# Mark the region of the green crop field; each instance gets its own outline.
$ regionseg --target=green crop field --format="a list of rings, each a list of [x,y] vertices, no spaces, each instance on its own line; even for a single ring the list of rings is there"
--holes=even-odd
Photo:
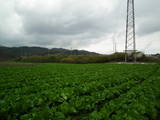
[[[15,63],[11,64],[8,63],[0,65],[0,120],[157,120],[160,108],[160,69],[158,64],[48,64],[50,63],[42,64],[29,64]]]

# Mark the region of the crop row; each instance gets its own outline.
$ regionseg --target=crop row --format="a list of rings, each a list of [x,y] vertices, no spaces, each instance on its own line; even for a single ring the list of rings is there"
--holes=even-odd
[[[158,69],[157,65],[106,65],[102,64],[84,65],[79,65],[47,64],[34,67],[28,69],[27,67],[22,68],[18,67],[10,68],[12,67],[6,67],[0,68],[0,99],[0,117],[2,120],[9,119],[19,119],[23,120],[30,119],[36,119],[77,120],[101,120],[105,119],[118,120],[124,119],[129,120],[129,119],[134,120],[139,119],[143,120],[148,119],[155,119],[157,115],[157,103],[159,103],[159,85],[159,76],[160,72]]]

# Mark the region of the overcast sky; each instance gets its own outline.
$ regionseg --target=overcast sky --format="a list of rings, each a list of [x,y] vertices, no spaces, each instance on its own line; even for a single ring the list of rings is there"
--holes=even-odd
[[[63,47],[69,49],[83,49],[106,54],[113,52],[113,40],[116,40],[117,46],[118,51],[124,51],[125,35],[126,7],[126,0],[0,0],[0,45],[9,46],[38,46],[52,48],[56,47],[57,48]],[[136,37],[137,49],[143,51],[147,53],[160,53],[160,0],[135,0],[136,26]]]

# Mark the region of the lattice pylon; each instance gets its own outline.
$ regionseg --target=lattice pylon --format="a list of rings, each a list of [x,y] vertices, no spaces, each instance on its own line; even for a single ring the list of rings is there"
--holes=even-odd
[[[134,4],[134,0],[127,0],[127,13],[126,28],[126,35],[125,50],[125,62],[129,61],[129,59],[130,59],[135,62],[136,62],[136,49],[135,34],[135,19]],[[132,52],[132,55],[129,55],[128,52]]]

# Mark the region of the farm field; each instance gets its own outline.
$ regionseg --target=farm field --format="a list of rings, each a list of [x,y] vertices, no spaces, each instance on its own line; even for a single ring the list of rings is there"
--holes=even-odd
[[[160,108],[160,69],[158,64],[54,64],[50,63],[38,64],[29,64],[15,63],[13,64],[8,64],[0,65],[0,119],[3,120],[157,120]]]

